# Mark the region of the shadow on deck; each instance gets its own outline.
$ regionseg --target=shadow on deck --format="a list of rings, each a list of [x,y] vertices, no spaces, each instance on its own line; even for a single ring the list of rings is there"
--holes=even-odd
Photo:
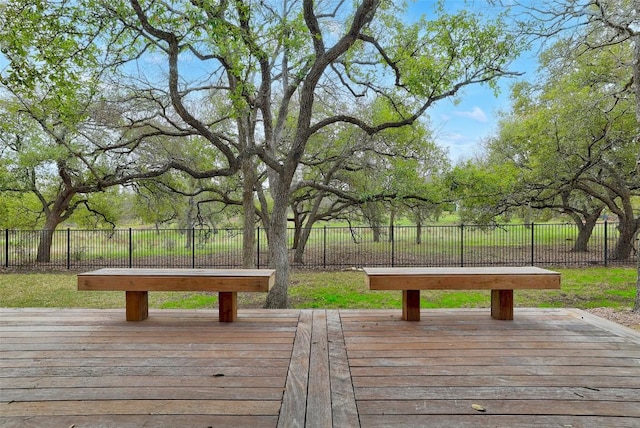
[[[122,310],[28,309],[0,309],[0,427],[245,427],[406,427],[523,426],[640,427],[640,334],[577,309],[516,309],[514,321],[493,321],[486,310],[422,310],[422,322],[401,322],[399,310],[240,310],[238,323],[217,323],[217,311],[151,311],[149,319],[139,323],[126,323]]]

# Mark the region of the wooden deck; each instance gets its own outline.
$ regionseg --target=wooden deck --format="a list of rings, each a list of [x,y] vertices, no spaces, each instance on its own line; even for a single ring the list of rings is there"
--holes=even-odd
[[[487,310],[423,310],[420,323],[400,321],[400,311],[308,310],[239,310],[238,323],[217,323],[217,311],[150,311],[150,317],[141,323],[126,323],[121,310],[0,309],[0,427],[306,427],[478,427],[489,426],[640,427],[640,334],[577,310],[516,309],[515,321],[492,320]]]

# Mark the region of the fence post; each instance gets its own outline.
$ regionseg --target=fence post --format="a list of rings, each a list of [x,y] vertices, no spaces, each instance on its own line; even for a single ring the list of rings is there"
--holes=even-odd
[[[464,268],[464,225],[465,224],[461,223],[460,228],[460,266]]]
[[[257,264],[257,268],[260,268],[260,228],[261,227],[257,226],[256,249]]]
[[[604,222],[604,255],[603,253],[604,266],[607,267],[608,265],[608,224],[606,220]]]
[[[324,225],[323,230],[323,268],[326,268],[326,261],[327,243],[327,227],[328,226]]]
[[[192,268],[195,268],[195,247],[196,249],[195,242],[195,229],[193,226],[190,232],[191,232],[192,252]]]
[[[394,237],[395,233],[395,225],[392,225],[390,229],[391,250],[391,266],[395,268],[395,241]]]
[[[535,225],[533,221],[531,224],[531,266],[535,266],[535,234],[534,227]]]
[[[129,228],[129,268],[132,268],[132,228]]]
[[[5,229],[5,267],[9,267],[9,228]]]
[[[70,232],[70,228],[67,228],[67,268],[69,271],[71,264],[71,249]]]

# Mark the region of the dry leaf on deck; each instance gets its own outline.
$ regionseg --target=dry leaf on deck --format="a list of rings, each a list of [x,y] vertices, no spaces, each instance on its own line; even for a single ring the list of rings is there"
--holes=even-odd
[[[471,408],[472,407],[475,410],[480,412],[484,412],[487,410],[484,407],[478,404],[472,404]]]

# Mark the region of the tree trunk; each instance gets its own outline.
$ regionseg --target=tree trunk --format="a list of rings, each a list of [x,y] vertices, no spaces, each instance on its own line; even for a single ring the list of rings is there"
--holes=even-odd
[[[37,256],[36,261],[40,263],[46,263],[50,262],[50,252],[52,244],[55,227],[51,229],[47,226],[40,231],[40,239],[37,252]]]
[[[381,227],[378,225],[372,225],[373,237],[373,241],[376,242],[376,243],[381,241]]]
[[[188,202],[188,209],[186,214],[185,225],[185,234],[186,236],[185,249],[190,249],[193,245],[194,233],[192,232],[194,228],[195,222],[195,207],[196,203],[193,197],[189,197]]]
[[[530,205],[524,207],[523,220],[524,223],[526,228],[529,228],[533,222],[533,210]]]
[[[395,218],[395,209],[393,206],[391,209],[390,216],[388,238],[388,242],[392,243],[394,238],[393,234]]]
[[[310,235],[311,227],[311,219],[309,219],[306,225],[300,227],[300,231],[296,228],[296,233],[294,237],[294,256],[293,260],[295,264],[304,264],[304,252],[308,239]]]
[[[294,239],[294,256],[293,260],[295,264],[304,264],[304,253],[312,228],[312,226],[315,221],[312,215],[307,218],[306,224],[301,224],[298,230],[297,224],[296,227]]]
[[[422,224],[420,220],[418,219],[416,223],[416,244],[419,245],[420,245],[422,241],[421,236],[422,238]]]
[[[314,224],[317,218],[317,215],[320,208],[322,202],[326,194],[325,192],[319,192],[319,194],[315,197],[312,208],[307,218],[307,220],[302,230],[298,244],[295,248],[294,259],[294,263],[302,264],[305,249]]]
[[[66,218],[63,214],[69,208],[69,204],[75,193],[71,192],[67,194],[63,193],[58,195],[50,211],[48,211],[46,220],[40,234],[40,239],[37,252],[36,262],[43,263],[50,262],[51,250],[54,232],[59,224]]]
[[[303,224],[304,220],[302,219],[302,215],[298,213],[292,207],[293,214],[294,232],[292,248],[296,251],[300,245],[300,242],[303,229]]]
[[[584,221],[579,220],[575,222],[578,229],[578,235],[571,252],[588,252],[588,244],[599,217],[602,210],[601,210],[596,213],[593,213],[585,218]]]
[[[248,159],[243,162],[242,168],[243,180],[243,192],[242,200],[244,217],[243,222],[243,252],[242,267],[246,269],[255,268],[255,256],[256,234],[255,229],[256,219],[256,215],[254,203],[254,188],[256,181],[254,165],[252,159]]]
[[[628,260],[632,252],[635,234],[638,227],[638,222],[634,218],[627,220],[620,219],[619,227],[620,235],[617,240],[616,245],[611,258],[614,260]]]
[[[380,207],[377,203],[373,202],[367,202],[362,205],[361,210],[371,229],[373,234],[373,242],[380,242],[382,234],[382,225],[381,227],[382,220],[382,216],[380,211]]]
[[[271,268],[276,270],[275,283],[267,296],[264,308],[281,309],[288,308],[288,290],[289,268],[287,237],[287,212],[288,186],[276,185],[277,187],[274,192],[274,197],[273,210],[270,225],[268,232],[268,240],[269,262]]]
[[[192,248],[193,244],[194,234],[193,232],[194,228],[192,227],[188,227],[184,230],[185,234],[186,240],[184,249],[188,249]]]

